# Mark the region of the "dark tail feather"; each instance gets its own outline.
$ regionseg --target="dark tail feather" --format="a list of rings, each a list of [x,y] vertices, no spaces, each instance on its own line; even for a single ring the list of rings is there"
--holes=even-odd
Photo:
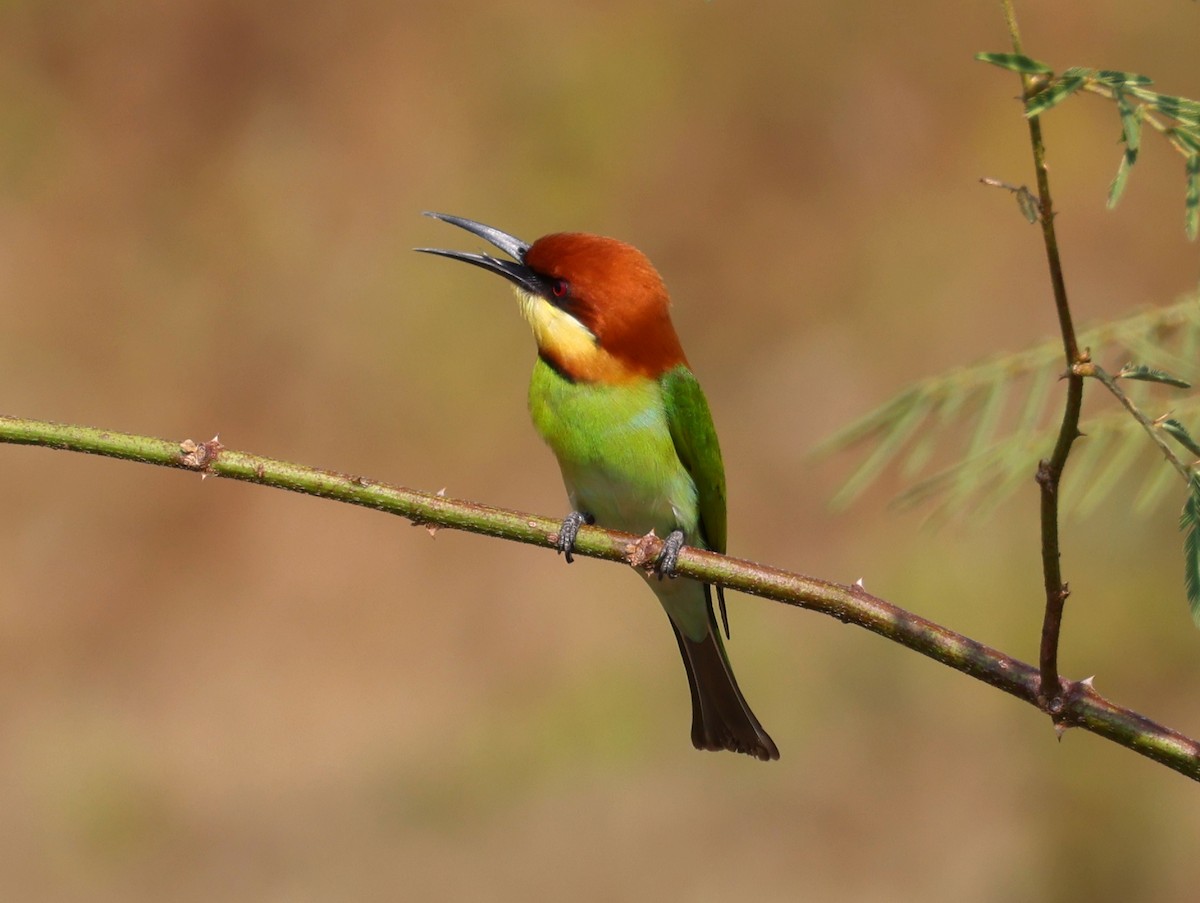
[[[709,631],[699,643],[688,638],[672,623],[687,672],[693,704],[692,743],[698,750],[727,750],[751,755],[763,761],[779,759],[779,750],[748,706],[737,684],[723,649],[711,607],[709,611]]]

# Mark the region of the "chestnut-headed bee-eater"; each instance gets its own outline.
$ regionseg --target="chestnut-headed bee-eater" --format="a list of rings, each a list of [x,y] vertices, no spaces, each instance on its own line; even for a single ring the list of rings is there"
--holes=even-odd
[[[646,576],[670,619],[687,672],[693,705],[692,742],[697,749],[736,751],[765,760],[778,759],[778,749],[750,709],[735,681],[713,611],[711,586],[687,579],[669,579],[682,544],[723,552],[726,547],[726,501],[723,463],[707,400],[689,366],[669,316],[669,297],[659,273],[639,250],[618,240],[585,233],[555,233],[528,244],[495,228],[453,215],[427,214],[479,236],[513,259],[427,247],[418,250],[466,262],[502,276],[514,286],[521,312],[534,333],[538,353],[528,394],[533,424],[557,457],[572,509],[560,529],[558,547],[568,560],[581,524],[588,523],[642,535],[652,530],[665,539],[657,577]],[[720,587],[716,590],[724,614],[724,598]]]

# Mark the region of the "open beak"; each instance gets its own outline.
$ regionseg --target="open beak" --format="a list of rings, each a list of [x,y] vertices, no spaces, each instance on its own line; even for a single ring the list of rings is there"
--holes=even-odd
[[[489,255],[435,248],[415,248],[416,251],[433,254],[469,263],[502,276],[524,291],[537,295],[543,294],[545,288],[541,279],[524,264],[524,257],[530,246],[516,237],[489,226],[465,218],[434,212],[425,211],[424,215],[455,225],[483,239],[514,259],[506,260]]]

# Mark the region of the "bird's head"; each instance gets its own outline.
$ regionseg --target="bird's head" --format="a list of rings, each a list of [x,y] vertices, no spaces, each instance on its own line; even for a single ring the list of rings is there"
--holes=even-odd
[[[619,240],[583,233],[553,233],[528,244],[508,234],[474,221],[438,213],[427,215],[460,227],[491,243],[513,259],[508,260],[484,254],[429,248],[415,249],[470,263],[505,277],[515,288],[522,312],[533,331],[541,357],[561,372],[576,381],[617,383],[641,377],[654,378],[686,360],[669,316],[669,296],[658,272],[639,250]]]

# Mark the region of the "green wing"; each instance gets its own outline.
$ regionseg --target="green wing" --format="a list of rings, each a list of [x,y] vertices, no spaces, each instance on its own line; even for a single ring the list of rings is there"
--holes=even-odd
[[[724,471],[718,440],[707,401],[696,378],[686,366],[679,365],[662,376],[661,383],[670,434],[678,457],[697,487],[701,535],[708,549],[722,553],[726,551],[726,495]]]

